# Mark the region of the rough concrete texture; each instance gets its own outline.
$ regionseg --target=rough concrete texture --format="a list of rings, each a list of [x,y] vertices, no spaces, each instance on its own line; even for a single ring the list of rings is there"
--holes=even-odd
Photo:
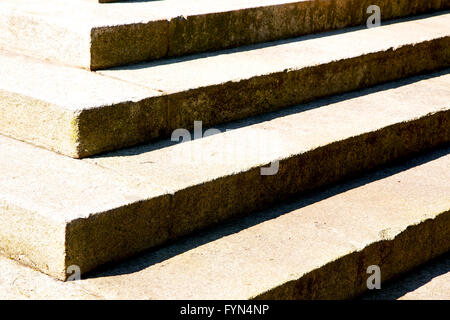
[[[450,252],[443,256],[433,260],[422,266],[413,270],[399,278],[386,284],[379,290],[371,291],[360,297],[365,300],[391,300],[395,299],[404,300],[450,300]]]
[[[144,141],[160,136],[160,131],[165,129],[167,120],[166,113],[166,105],[161,98],[159,92],[83,70],[43,62],[3,52],[0,61],[0,133],[73,157],[79,157]]]
[[[46,299],[58,300],[81,299],[90,300],[95,299],[99,299],[102,297],[90,293],[78,286],[78,283],[72,282],[62,282],[49,277],[37,271],[31,269],[5,257],[0,256],[0,300],[17,300],[32,299],[37,300]]]
[[[125,258],[144,249],[157,246],[231,217],[251,212],[293,195],[321,187],[394,160],[449,142],[450,134],[449,90],[450,74],[445,72],[432,76],[414,78],[335,98],[325,100],[233,124],[236,130],[180,144],[162,142],[85,160],[75,160],[5,137],[0,138],[0,154],[8,155],[0,159],[1,199],[0,247],[6,254],[60,279],[65,279],[65,267],[76,264],[85,272],[107,262]],[[260,168],[280,159],[279,173],[262,177]]]
[[[219,227],[182,240],[174,244],[132,259],[115,267],[91,274],[79,281],[62,283],[14,263],[4,258],[0,258],[0,297],[25,298],[71,298],[90,299],[97,298],[120,299],[240,299],[263,298],[288,299],[343,299],[356,297],[366,291],[367,269],[371,264],[380,266],[383,283],[419,265],[450,250],[450,149],[447,147],[390,168],[384,169],[319,193],[299,198],[276,208],[231,221]],[[441,288],[447,287],[440,281]]]
[[[204,127],[263,113],[330,95],[341,93],[424,72],[450,66],[450,40],[449,33],[450,13],[392,24],[373,29],[354,29],[317,36],[307,37],[209,55],[204,55],[94,73],[5,54],[0,56],[0,93],[2,100],[0,107],[0,133],[77,158],[83,157],[140,143],[171,134],[177,128],[191,129],[195,120],[202,120]]]
[[[229,0],[225,1],[193,0],[144,1],[128,3],[101,4],[80,0],[63,1],[57,0],[1,0],[0,8],[0,47],[24,53],[39,58],[54,60],[79,67],[96,69],[167,57],[275,40],[351,26],[365,24],[368,17],[366,10],[371,5],[378,5],[381,9],[383,20],[450,8],[450,0],[306,0],[302,1],[282,0]]]

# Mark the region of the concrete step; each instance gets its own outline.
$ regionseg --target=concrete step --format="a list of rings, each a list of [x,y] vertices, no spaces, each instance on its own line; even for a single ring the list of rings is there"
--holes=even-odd
[[[101,4],[82,0],[61,1],[57,0],[1,0],[0,5],[0,48],[17,51],[38,58],[59,61],[63,63],[93,70],[138,62],[269,41],[364,24],[371,14],[367,14],[367,9],[371,4],[380,6],[383,21],[390,19],[450,8],[450,0],[372,0],[353,0],[327,1],[305,0],[301,1],[283,0],[230,0],[224,1],[192,0],[143,1],[128,3]]]
[[[93,73],[79,69],[45,63],[14,55],[0,54],[0,96],[3,102],[0,106],[0,133],[77,158],[84,157],[168,136],[178,128],[192,129],[195,121],[202,121],[204,128],[302,103],[322,97],[358,89],[450,66],[450,13],[413,19],[371,29],[356,28],[314,36],[309,36],[243,49],[237,49],[214,54],[194,56]]]
[[[60,282],[0,257],[0,298],[59,299],[63,298],[102,299],[256,299],[262,298],[281,299],[343,299],[355,297],[367,290],[367,281],[373,272],[367,273],[369,266],[378,266],[381,272],[382,290],[385,282],[433,258],[450,250],[450,149],[447,147],[399,165],[381,170],[361,178],[262,212],[239,219],[156,251],[150,252],[124,263],[72,282]]]
[[[257,210],[288,197],[333,183],[397,159],[450,142],[450,121],[449,90],[450,76],[449,71],[431,76],[414,78],[363,91],[292,108],[282,112],[261,116],[221,128],[234,130],[198,139],[201,133],[195,133],[195,140],[184,143],[162,142],[82,160],[73,159],[5,137],[0,138],[0,154],[9,155],[0,159],[1,190],[0,197],[0,246],[6,254],[60,279],[65,279],[67,266],[78,265],[83,273],[110,261],[118,260],[145,249],[156,246],[235,216]]]

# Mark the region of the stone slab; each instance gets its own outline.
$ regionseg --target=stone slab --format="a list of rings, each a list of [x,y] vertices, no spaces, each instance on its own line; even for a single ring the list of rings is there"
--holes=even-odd
[[[450,149],[447,147],[401,164],[372,173],[361,178],[306,197],[301,197],[292,202],[239,219],[153,252],[149,252],[119,265],[91,274],[79,281],[62,283],[0,256],[0,298],[19,299],[237,299],[267,298],[282,299],[346,299],[355,297],[366,291],[367,269],[369,265],[378,265],[381,271],[383,292],[387,280],[392,279],[450,249],[450,239],[448,231],[450,227]],[[442,289],[448,288],[448,276],[444,275],[415,290],[420,298],[446,297]],[[424,273],[419,270],[412,273],[417,277]],[[431,284],[441,292],[429,290]]]
[[[160,98],[160,92],[148,89],[119,80],[106,77],[87,71],[59,65],[55,65],[3,52],[0,59],[1,86],[0,91],[0,133],[76,158],[145,141],[159,137],[161,130],[165,130],[167,121],[166,104]]]
[[[58,61],[75,66],[94,70],[132,63],[188,54],[276,40],[351,26],[365,24],[368,17],[366,11],[369,5],[378,5],[381,9],[383,21],[395,18],[450,8],[450,2],[446,0],[402,0],[398,1],[382,0],[305,0],[301,1],[277,0],[234,0],[222,1],[200,0],[175,0],[126,2],[103,4],[81,0],[62,1],[56,0],[2,0],[0,4],[0,48],[18,52],[38,58]]]
[[[94,73],[64,66],[50,64],[11,54],[1,54],[0,59],[0,86],[1,102],[0,133],[76,158],[80,158],[169,136],[178,128],[192,129],[195,121],[202,121],[205,128],[329,96],[450,66],[450,38],[447,26],[450,22],[450,13],[412,20],[403,21],[373,29],[350,29],[319,36],[303,37],[262,46],[225,51],[220,54],[204,55],[116,69]]]
[[[450,76],[447,72],[393,83],[361,92],[328,99],[234,124],[234,130],[179,144],[170,141],[153,144],[83,160],[76,160],[5,137],[0,136],[0,173],[1,179],[0,208],[0,247],[4,253],[37,269],[61,279],[65,279],[67,266],[78,265],[84,273],[108,262],[120,260],[145,249],[157,246],[233,217],[252,212],[295,195],[334,183],[387,163],[450,142],[449,86]],[[279,170],[273,175],[261,175],[261,169],[274,161],[279,161]]]

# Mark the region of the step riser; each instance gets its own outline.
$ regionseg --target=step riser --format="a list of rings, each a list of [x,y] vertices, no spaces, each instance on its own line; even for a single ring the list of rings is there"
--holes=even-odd
[[[104,263],[119,260],[150,247],[155,247],[229,218],[260,209],[296,194],[322,187],[395,160],[450,142],[450,112],[442,112],[410,122],[391,126],[375,132],[331,144],[301,155],[296,155],[280,162],[279,172],[273,176],[261,176],[260,168],[215,180],[209,183],[189,188],[170,196],[159,197],[105,213],[92,219],[86,219],[75,221],[69,224],[66,231],[66,265],[78,264],[84,273]],[[353,150],[349,155],[348,150]]]
[[[297,280],[283,284],[278,287],[254,297],[254,299],[304,299],[308,300],[321,299],[349,299],[354,298],[368,290],[366,281],[371,274],[367,274],[367,268],[372,265],[380,266],[382,283],[398,276],[450,250],[450,237],[448,231],[450,227],[450,211],[446,211],[432,219],[428,219],[417,225],[411,226],[398,235],[393,239],[385,240],[374,243],[358,251],[340,258],[303,276]]]
[[[89,27],[83,28],[56,24],[39,15],[31,15],[27,13],[4,11],[2,19],[6,24],[0,24],[0,48],[12,49],[38,58],[54,60],[70,65],[94,70],[133,63],[189,54],[287,38],[357,25],[365,24],[369,15],[365,12],[370,5],[380,6],[383,21],[390,19],[450,8],[450,2],[446,0],[417,0],[413,1],[407,0],[392,1],[388,0],[353,0],[344,1],[309,1],[235,10],[208,14],[191,15],[182,19],[177,17],[146,22],[136,23]],[[10,26],[13,23],[20,28],[20,39]]]

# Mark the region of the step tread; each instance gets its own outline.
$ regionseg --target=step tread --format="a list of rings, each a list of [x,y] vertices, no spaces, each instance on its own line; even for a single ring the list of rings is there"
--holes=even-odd
[[[87,269],[114,258],[148,248],[243,212],[250,211],[270,200],[336,181],[355,171],[366,169],[420,149],[447,142],[449,136],[447,127],[450,76],[448,72],[430,77],[419,77],[365,91],[294,108],[271,119],[256,117],[254,123],[237,124],[238,129],[185,143],[171,145],[153,144],[89,159],[76,160],[5,137],[0,137],[1,153],[9,156],[1,159],[0,174],[2,178],[1,207],[3,211],[0,236],[8,240],[4,249],[17,258],[27,254],[35,267],[61,278],[61,264],[76,260]],[[260,176],[260,168],[280,159],[280,173],[273,176]],[[419,140],[414,126],[420,124],[425,126]],[[361,158],[360,152],[370,153],[369,162]],[[413,127],[400,129],[404,123],[413,123]],[[354,153],[346,153],[350,140]],[[15,248],[13,238],[24,247]],[[338,166],[334,165],[339,158],[346,160]],[[344,150],[330,151],[341,145]],[[327,174],[319,177],[321,171],[326,170]],[[404,130],[399,138],[397,130]],[[90,256],[89,249],[97,253]],[[322,167],[317,167],[317,161],[321,162]]]
[[[290,285],[315,274],[312,286],[334,288],[333,282],[342,290],[334,294],[340,298],[352,296],[359,292],[359,285],[367,279],[366,268],[373,264],[379,264],[384,276],[389,277],[405,271],[450,248],[450,237],[443,231],[448,229],[450,209],[450,150],[445,148],[414,159],[400,165],[384,169],[330,189],[230,223],[129,261],[77,282],[61,283],[31,270],[18,266],[1,257],[0,264],[5,272],[0,274],[1,293],[7,297],[19,293],[31,298],[58,297],[125,299],[249,299],[278,290],[277,298],[291,298]],[[441,230],[430,227],[419,228],[443,218]],[[338,280],[325,272],[330,264],[336,269]],[[402,256],[402,250],[411,252]],[[313,291],[306,298],[314,297]],[[376,247],[384,242],[386,246]],[[20,281],[12,283],[15,278]]]
[[[234,0],[226,1],[192,0],[146,1],[103,5],[89,1],[77,0],[63,2],[56,0],[43,0],[38,2],[30,0],[3,0],[0,4],[0,14],[5,18],[0,20],[0,47],[9,48],[37,57],[59,61],[80,67],[96,69],[167,57],[274,40],[351,26],[364,24],[368,16],[366,10],[369,5],[366,0],[327,1],[301,0],[297,1],[279,0]],[[383,1],[379,2],[384,20],[443,9],[450,9],[449,4],[442,1],[419,0],[413,5],[405,0],[399,2]],[[19,31],[22,37],[17,37]]]
[[[202,120],[206,127],[301,103],[325,96],[344,92],[449,66],[446,42],[450,39],[448,28],[450,13],[408,21],[404,21],[372,29],[333,33],[320,37],[307,37],[265,46],[228,51],[220,54],[198,56],[94,73],[73,68],[48,64],[10,54],[0,55],[0,93],[5,103],[0,106],[1,133],[77,158],[138,144],[166,135],[179,127],[191,129],[194,120]]]

